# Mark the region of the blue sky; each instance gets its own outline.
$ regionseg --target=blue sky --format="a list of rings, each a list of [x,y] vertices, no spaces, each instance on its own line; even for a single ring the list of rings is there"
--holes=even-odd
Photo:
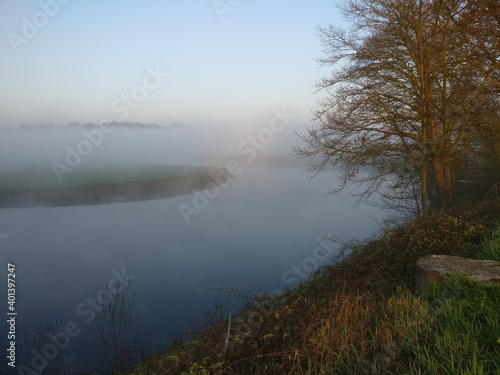
[[[311,109],[315,104],[313,82],[328,73],[313,60],[322,54],[316,26],[342,23],[336,0],[223,0],[219,1],[207,0],[134,0],[47,0],[35,1],[1,0],[0,8],[0,126],[53,122],[65,124],[71,121],[96,123],[104,119],[159,123],[163,125],[174,122],[227,126],[247,125],[271,117],[273,108],[286,107],[305,123],[311,119]],[[123,107],[122,95],[130,95],[135,88],[136,95],[147,93],[126,113],[111,110],[118,100]],[[154,80],[147,78],[149,68],[169,73],[152,89]],[[140,87],[146,78],[149,90]]]

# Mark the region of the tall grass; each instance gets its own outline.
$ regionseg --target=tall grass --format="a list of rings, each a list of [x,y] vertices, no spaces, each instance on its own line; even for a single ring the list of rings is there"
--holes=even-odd
[[[494,231],[491,237],[483,242],[480,247],[480,250],[477,255],[478,259],[493,260],[500,261],[500,222],[498,225],[498,230]]]
[[[460,274],[453,274],[448,277],[443,287],[438,288],[429,299],[430,312],[435,316],[435,323],[427,335],[420,338],[419,345],[412,348],[410,364],[410,374],[500,374],[500,285],[487,285],[473,280]]]

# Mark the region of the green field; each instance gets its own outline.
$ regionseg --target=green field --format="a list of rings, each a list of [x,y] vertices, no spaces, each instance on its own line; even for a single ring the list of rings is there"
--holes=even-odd
[[[190,193],[195,189],[203,189],[204,185],[212,181],[210,174],[220,168],[177,165],[152,165],[109,163],[97,164],[99,165],[82,166],[64,174],[61,183],[52,169],[28,168],[9,170],[0,170],[0,207],[4,208],[48,206],[61,206],[95,204],[140,200],[157,199],[183,194]]]

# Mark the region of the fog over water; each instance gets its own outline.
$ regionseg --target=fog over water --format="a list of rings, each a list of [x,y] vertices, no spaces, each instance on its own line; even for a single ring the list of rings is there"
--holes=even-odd
[[[144,129],[115,125],[110,126],[108,132],[102,131],[103,127],[65,128],[50,130],[40,130],[35,127],[30,130],[0,130],[0,168],[35,165],[45,169],[55,161],[64,164],[69,153],[76,152],[82,156],[82,165],[86,163],[118,162],[123,163],[207,165],[223,164],[235,158],[246,164],[248,159],[261,162],[277,157],[298,163],[288,155],[292,152],[291,145],[297,143],[294,126],[287,127],[283,126],[277,132],[266,132],[260,142],[259,131],[270,128],[265,121],[257,126],[248,127],[243,131],[236,126],[233,130],[225,128],[207,127],[200,125],[152,129]],[[255,139],[253,144],[250,138]],[[86,146],[91,145],[90,149]]]
[[[333,235],[345,240],[365,238],[380,227],[375,221],[384,215],[373,207],[355,206],[348,190],[334,196],[325,197],[335,184],[335,173],[325,173],[311,179],[304,169],[303,163],[289,156],[290,146],[297,139],[291,128],[279,134],[252,158],[251,147],[247,137],[259,133],[232,134],[203,131],[187,127],[171,129],[117,129],[103,138],[71,173],[103,163],[169,164],[224,166],[230,161],[238,162],[239,173],[203,198],[193,192],[165,199],[99,205],[21,209],[0,209],[0,232],[8,235],[0,242],[2,264],[15,263],[19,274],[17,308],[21,315],[18,330],[28,330],[43,321],[76,322],[82,332],[71,341],[64,354],[84,358],[90,358],[89,347],[97,345],[93,326],[85,321],[92,316],[88,298],[94,298],[116,273],[133,276],[132,285],[136,293],[134,316],[140,320],[139,333],[147,350],[164,347],[201,318],[203,312],[213,307],[217,299],[217,292],[195,290],[218,287],[252,290],[285,290],[306,277],[323,262],[324,256],[334,256],[332,250],[317,254],[318,239]],[[74,150],[85,137],[80,129],[47,131],[33,130],[2,131],[0,138],[0,171],[33,166],[53,173],[51,165],[54,161],[65,163],[69,147]],[[194,209],[187,222],[180,209],[182,205]]]
[[[337,196],[324,197],[336,183],[333,172],[311,179],[304,170],[305,162],[289,156],[292,147],[310,123],[311,111],[317,99],[312,85],[327,72],[313,59],[321,55],[323,48],[317,34],[318,25],[344,22],[334,3],[328,0],[311,2],[267,1],[91,1],[36,0],[30,1],[0,1],[0,30],[4,37],[0,47],[0,208],[0,218],[0,278],[6,280],[8,262],[16,265],[17,351],[16,365],[26,364],[21,347],[25,334],[42,322],[75,323],[76,336],[51,359],[46,374],[77,361],[96,360],[95,327],[86,321],[101,308],[93,305],[105,286],[127,274],[136,293],[134,317],[139,319],[139,335],[147,350],[163,347],[201,319],[203,313],[217,302],[217,292],[194,292],[198,288],[286,289],[309,274],[302,269],[315,269],[317,238],[335,234],[344,239],[365,238],[379,226],[373,219],[382,215],[371,207],[353,208],[349,190]],[[152,200],[157,196],[133,195],[135,201],[120,201],[121,181],[102,184],[90,177],[111,172],[110,180],[124,170],[161,170],[149,165],[225,167],[232,177],[215,179],[202,190],[183,189],[185,194]],[[161,179],[139,178],[126,186],[143,192],[152,186],[161,191],[179,193],[165,174]],[[96,197],[111,192],[115,194],[111,204],[83,205]],[[182,182],[192,188],[201,176],[188,174]],[[199,171],[203,168],[165,167],[163,171]],[[17,204],[17,199],[23,203],[46,199],[44,207]],[[91,178],[92,190],[71,184]],[[112,126],[98,128],[87,123],[108,123]],[[6,324],[0,327],[0,335],[6,338]],[[0,362],[10,371],[4,355]],[[290,272],[300,267],[300,274]]]

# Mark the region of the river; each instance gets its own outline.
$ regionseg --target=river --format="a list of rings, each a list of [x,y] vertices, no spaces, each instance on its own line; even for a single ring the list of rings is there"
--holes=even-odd
[[[345,240],[366,238],[378,229],[382,214],[378,209],[368,206],[353,207],[354,201],[348,190],[336,195],[326,196],[336,180],[333,173],[321,174],[312,179],[303,169],[242,168],[240,174],[224,184],[203,194],[189,194],[158,200],[86,206],[20,209],[0,209],[2,275],[6,275],[8,262],[16,266],[17,346],[21,343],[24,332],[32,332],[34,326],[45,321],[58,322],[57,330],[64,330],[65,325],[70,324],[67,346],[59,348],[53,362],[89,356],[89,347],[98,352],[94,325],[88,321],[99,312],[99,291],[109,283],[115,290],[122,278],[129,277],[135,294],[134,321],[139,320],[139,336],[147,351],[161,349],[186,330],[199,323],[204,311],[213,308],[219,293],[208,289],[217,287],[247,290],[284,290],[310,274],[331,252],[318,253],[318,239],[333,235]]]

